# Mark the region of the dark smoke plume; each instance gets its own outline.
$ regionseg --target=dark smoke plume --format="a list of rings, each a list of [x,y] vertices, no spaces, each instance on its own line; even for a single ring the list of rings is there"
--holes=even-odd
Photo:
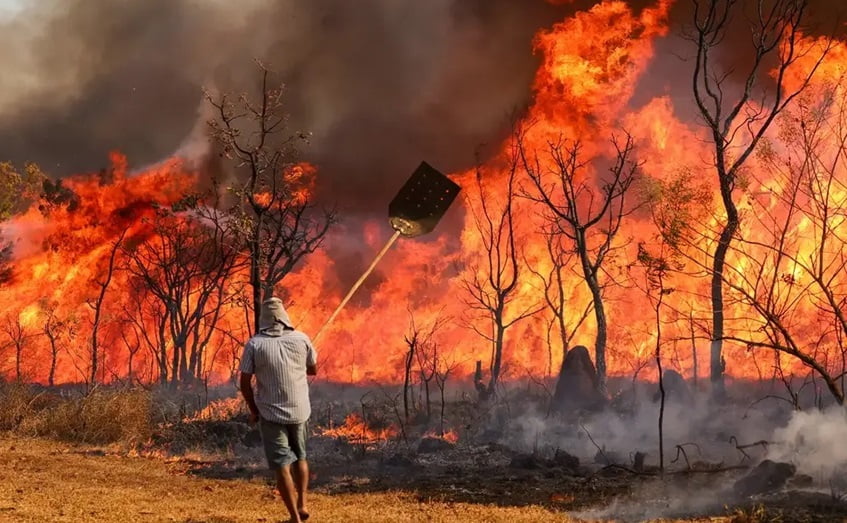
[[[175,152],[193,131],[203,130],[201,89],[250,90],[257,76],[253,58],[261,59],[287,83],[293,128],[314,133],[311,147],[304,154],[321,167],[321,178],[329,195],[340,191],[353,202],[338,202],[343,206],[363,209],[380,197],[386,201],[422,158],[447,171],[469,166],[479,144],[498,141],[512,111],[526,105],[537,60],[530,51],[534,31],[561,18],[566,9],[538,0],[437,0],[417,1],[375,0],[245,1],[241,2],[173,0],[54,0],[34,3],[0,26],[0,48],[6,53],[0,91],[0,158],[17,162],[36,161],[55,176],[96,170],[104,165],[109,150],[126,152],[132,165],[147,165]]]
[[[336,202],[349,214],[384,213],[385,204],[422,158],[447,172],[470,167],[481,144],[494,148],[507,130],[510,114],[525,107],[531,98],[531,82],[538,62],[531,49],[533,33],[597,2],[590,0],[561,1],[527,0],[244,0],[239,2],[176,0],[44,0],[21,3],[25,8],[0,24],[0,48],[4,66],[0,81],[0,160],[35,161],[55,177],[103,168],[109,150],[126,152],[132,165],[143,166],[173,154],[191,138],[191,143],[204,145],[202,87],[218,90],[249,90],[256,82],[255,57],[268,64],[287,84],[293,128],[314,133],[305,158],[319,164],[323,198]],[[670,54],[684,54],[673,36],[663,43],[665,58],[656,61],[640,100],[665,87],[662,78],[686,78],[678,72],[690,66]],[[681,0],[674,6],[672,36],[690,21],[689,2]],[[833,1],[813,0],[812,15],[819,20],[832,20]],[[673,88],[683,100],[689,97],[686,83]],[[655,2],[638,0],[629,3],[638,9]]]

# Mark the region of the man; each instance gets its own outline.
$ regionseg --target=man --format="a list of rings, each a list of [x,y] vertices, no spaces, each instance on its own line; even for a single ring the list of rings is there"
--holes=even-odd
[[[258,422],[269,468],[275,472],[278,490],[291,516],[291,522],[301,522],[309,518],[306,500],[309,472],[306,456],[307,422],[311,413],[307,375],[312,376],[317,374],[316,352],[308,336],[295,329],[280,299],[273,297],[263,303],[260,318],[259,332],[246,343],[241,360],[240,388],[250,411],[250,423]],[[256,392],[255,397],[251,383],[254,374],[256,378]]]

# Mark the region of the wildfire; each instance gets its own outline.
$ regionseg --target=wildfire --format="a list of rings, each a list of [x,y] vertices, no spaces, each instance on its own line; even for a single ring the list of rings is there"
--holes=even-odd
[[[233,419],[237,414],[246,414],[246,407],[243,399],[239,397],[232,397],[212,401],[206,406],[189,419],[189,421],[204,420],[228,420]]]
[[[436,431],[430,431],[423,435],[428,438],[437,438],[454,444],[458,442],[459,438],[458,434],[452,429],[447,431],[442,434]]]
[[[113,154],[111,168],[99,174],[70,177],[64,184],[76,197],[74,205],[48,205],[42,201],[2,226],[5,238],[15,242],[13,280],[0,288],[0,300],[7,305],[0,332],[21,341],[22,377],[36,381],[74,382],[82,380],[93,333],[92,305],[104,281],[110,254],[123,233],[133,245],[160,240],[150,223],[158,207],[169,206],[194,189],[198,176],[176,158],[130,175],[125,157]],[[582,140],[586,179],[601,179],[610,156],[609,138],[614,129],[626,129],[633,137],[642,171],[655,180],[668,181],[686,172],[703,181],[717,210],[720,196],[708,163],[707,137],[700,123],[684,119],[674,101],[643,77],[655,59],[657,40],[668,34],[669,0],[657,0],[652,7],[636,12],[626,2],[606,0],[538,33],[533,44],[542,61],[533,85],[534,100],[521,123],[527,147],[541,150],[557,139]],[[439,230],[425,241],[402,241],[386,256],[378,270],[320,341],[321,379],[342,382],[401,382],[405,352],[403,343],[412,310],[418,325],[433,324],[437,318],[454,318],[436,333],[439,361],[452,363],[455,375],[470,376],[477,360],[488,361],[492,344],[477,333],[491,330],[482,318],[468,316],[463,283],[479,275],[485,243],[469,212],[460,233]],[[156,339],[155,314],[135,323],[136,314],[150,311],[130,273],[117,269],[105,295],[97,342],[103,349],[102,380],[157,380],[159,366],[168,366],[175,341],[168,336]],[[318,249],[281,283],[299,329],[313,335],[348,289],[347,260],[332,258],[327,249]],[[630,374],[650,357],[655,335],[648,299],[634,284],[606,288],[609,303],[608,368],[611,375]],[[686,376],[708,368],[708,343],[698,340],[696,357],[688,339],[692,323],[705,322],[709,308],[707,278],[681,277],[672,281],[678,295],[687,296],[664,328],[674,366]],[[515,223],[524,278],[506,312],[531,310],[543,302],[542,285],[532,274],[546,274],[553,268],[541,230],[546,223],[531,201],[519,197],[515,202]],[[545,374],[559,367],[563,348],[547,337],[552,320],[541,312],[510,328],[504,348],[504,361],[510,377]],[[198,348],[197,373],[216,383],[231,379],[237,367],[234,362],[247,336],[243,301],[233,300],[221,305],[219,326]],[[768,237],[774,225],[753,218],[763,207],[780,214],[789,188],[763,154],[750,159],[744,180],[750,198],[740,206],[745,214],[742,235],[749,238]],[[836,129],[847,102],[847,91],[842,83],[847,45],[837,42],[800,103],[829,116],[824,126]],[[606,270],[617,280],[642,277],[630,270],[637,243],[655,237],[655,227],[644,213],[627,217],[616,240],[617,254]],[[391,233],[382,219],[363,223],[343,223],[327,237],[325,245],[363,245],[365,257],[377,250]],[[823,332],[814,299],[798,298],[797,321],[804,322],[803,347],[820,342],[833,366],[842,358],[833,340],[844,333]],[[784,355],[764,364],[745,345],[726,343],[727,373],[753,379],[777,363],[789,371],[798,369],[796,361]],[[492,201],[502,200],[513,144],[507,140],[499,153],[479,168]],[[364,443],[383,441],[397,434],[396,428],[372,429],[354,413],[341,425],[322,434]],[[565,299],[572,305],[564,326],[572,331],[591,296],[573,261],[566,272]],[[843,209],[845,172],[836,135],[822,135],[826,147],[821,164],[832,165],[839,182],[827,196],[832,206]],[[800,217],[790,226],[788,244],[796,247],[798,261],[815,254],[815,225]],[[303,164],[282,174],[287,182],[299,186],[295,199],[305,201],[319,171]],[[462,186],[467,210],[478,206],[483,193],[475,186],[477,170],[452,175]],[[739,303],[728,303],[726,315],[737,329],[755,333],[761,326],[746,322],[747,310]],[[806,283],[794,264],[777,285],[787,296],[796,297],[797,282]],[[815,64],[810,53],[792,68],[785,83],[796,85]],[[784,152],[793,140],[775,125],[766,142],[773,152]],[[592,346],[596,328],[591,317],[579,329],[571,343]],[[1,372],[14,375],[16,351],[0,352]],[[641,87],[661,91],[633,107],[633,94]],[[752,269],[748,259],[729,260],[740,277]],[[717,215],[703,221],[703,228],[714,228],[724,217]],[[833,276],[836,287],[847,285],[844,274]],[[761,259],[762,252],[753,250],[750,259]],[[448,432],[443,438],[454,442],[457,434]],[[540,169],[555,168],[547,158]]]
[[[370,445],[386,441],[397,435],[398,431],[395,427],[391,426],[384,428],[370,428],[358,413],[351,413],[345,419],[344,424],[334,428],[328,428],[321,432],[321,435],[331,437],[343,439],[355,444]]]

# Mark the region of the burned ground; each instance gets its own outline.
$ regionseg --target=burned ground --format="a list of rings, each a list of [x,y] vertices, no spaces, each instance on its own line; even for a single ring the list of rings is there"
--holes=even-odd
[[[480,403],[465,393],[448,402],[444,420],[427,420],[423,414],[404,422],[388,392],[315,384],[309,455],[318,504],[342,521],[348,504],[366,513],[369,504],[377,507],[390,498],[427,520],[442,520],[449,511],[460,511],[468,521],[490,521],[535,514],[534,521],[609,520],[843,521],[846,517],[847,465],[835,447],[843,427],[843,411],[793,413],[782,401],[752,403],[743,399],[763,390],[737,384],[733,402],[712,409],[700,394],[690,402],[668,402],[669,420],[665,427],[667,469],[661,474],[657,467],[655,405],[649,383],[627,391],[620,381],[616,395],[603,412],[550,413],[543,408],[549,399],[519,383],[504,391],[498,400]],[[178,505],[195,521],[242,521],[236,511],[203,498],[208,492],[222,493],[223,497],[259,496],[263,512],[277,509],[256,430],[248,425],[240,398],[229,396],[206,403],[188,393],[156,392],[147,408],[151,426],[144,441],[134,438],[93,445],[73,441],[98,401],[125,405],[122,415],[138,420],[138,413],[123,412],[143,402],[121,403],[101,390],[99,397],[72,400],[84,417],[67,432],[36,433],[41,420],[60,420],[54,415],[17,408],[18,427],[10,428],[0,446],[0,460],[6,465],[2,509],[18,519],[80,514],[61,511],[49,492],[74,484],[78,506],[96,502],[96,496],[119,496],[133,491],[123,511],[94,507],[89,519],[116,520],[135,510],[134,516],[153,520],[169,511],[153,502],[166,485],[178,481],[180,492],[202,492]],[[251,522],[270,516],[251,513]]]

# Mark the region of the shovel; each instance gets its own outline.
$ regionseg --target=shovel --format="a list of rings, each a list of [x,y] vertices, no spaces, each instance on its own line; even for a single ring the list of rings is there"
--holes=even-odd
[[[432,231],[455,199],[461,188],[446,176],[425,162],[422,162],[389,204],[389,223],[395,232],[381,249],[369,266],[351,288],[314,337],[314,342],[318,340],[390,248],[400,236],[411,238],[426,234]]]

